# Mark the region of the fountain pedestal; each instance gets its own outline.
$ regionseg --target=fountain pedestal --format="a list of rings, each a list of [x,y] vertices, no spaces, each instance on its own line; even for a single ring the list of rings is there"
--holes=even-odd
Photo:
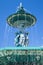
[[[43,65],[43,50],[42,52],[43,48],[39,47],[16,47],[14,48],[10,48],[0,49],[0,65]]]

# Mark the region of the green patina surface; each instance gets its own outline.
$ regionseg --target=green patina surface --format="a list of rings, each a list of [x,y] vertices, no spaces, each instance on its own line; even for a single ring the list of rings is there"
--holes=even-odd
[[[28,64],[28,65],[31,64],[29,65],[33,64],[34,65],[34,64],[39,65],[37,64],[42,65],[43,65],[43,48],[39,47],[30,47],[32,48],[27,47],[21,48],[23,47],[17,47],[13,48],[8,48],[0,49],[0,65],[2,64],[3,65],[9,65],[7,64],[11,65],[9,64],[12,63],[12,65],[14,64],[15,65],[16,62],[17,64],[18,65],[19,62],[19,65],[20,65],[21,62],[21,65],[22,65],[23,62],[25,64],[23,65]]]
[[[17,28],[21,26],[22,27],[26,27],[24,28],[34,25],[36,21],[36,17],[31,14],[26,12],[23,7],[19,7],[18,11],[15,13],[9,16],[7,19],[8,24],[14,27],[18,27]]]

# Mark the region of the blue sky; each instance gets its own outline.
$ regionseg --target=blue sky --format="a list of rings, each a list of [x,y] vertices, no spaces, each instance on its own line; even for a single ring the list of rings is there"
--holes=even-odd
[[[20,2],[22,2],[23,6],[26,10],[26,11],[32,13],[35,17],[36,15],[37,20],[36,24],[33,26],[25,30],[29,32],[29,47],[33,47],[37,46],[35,47],[42,46],[43,46],[43,0],[0,0],[0,48],[7,47],[14,47],[14,43],[15,33],[19,30],[14,28],[13,28],[8,25],[6,20],[9,15],[11,15],[11,14],[16,12],[18,5],[19,7]]]

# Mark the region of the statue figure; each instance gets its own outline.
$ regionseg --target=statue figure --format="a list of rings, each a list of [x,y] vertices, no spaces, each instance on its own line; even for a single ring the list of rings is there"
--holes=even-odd
[[[19,45],[20,47],[24,47],[28,46],[28,42],[29,44],[28,39],[28,35],[26,34],[21,33],[17,35],[15,39],[15,44],[18,48]]]

